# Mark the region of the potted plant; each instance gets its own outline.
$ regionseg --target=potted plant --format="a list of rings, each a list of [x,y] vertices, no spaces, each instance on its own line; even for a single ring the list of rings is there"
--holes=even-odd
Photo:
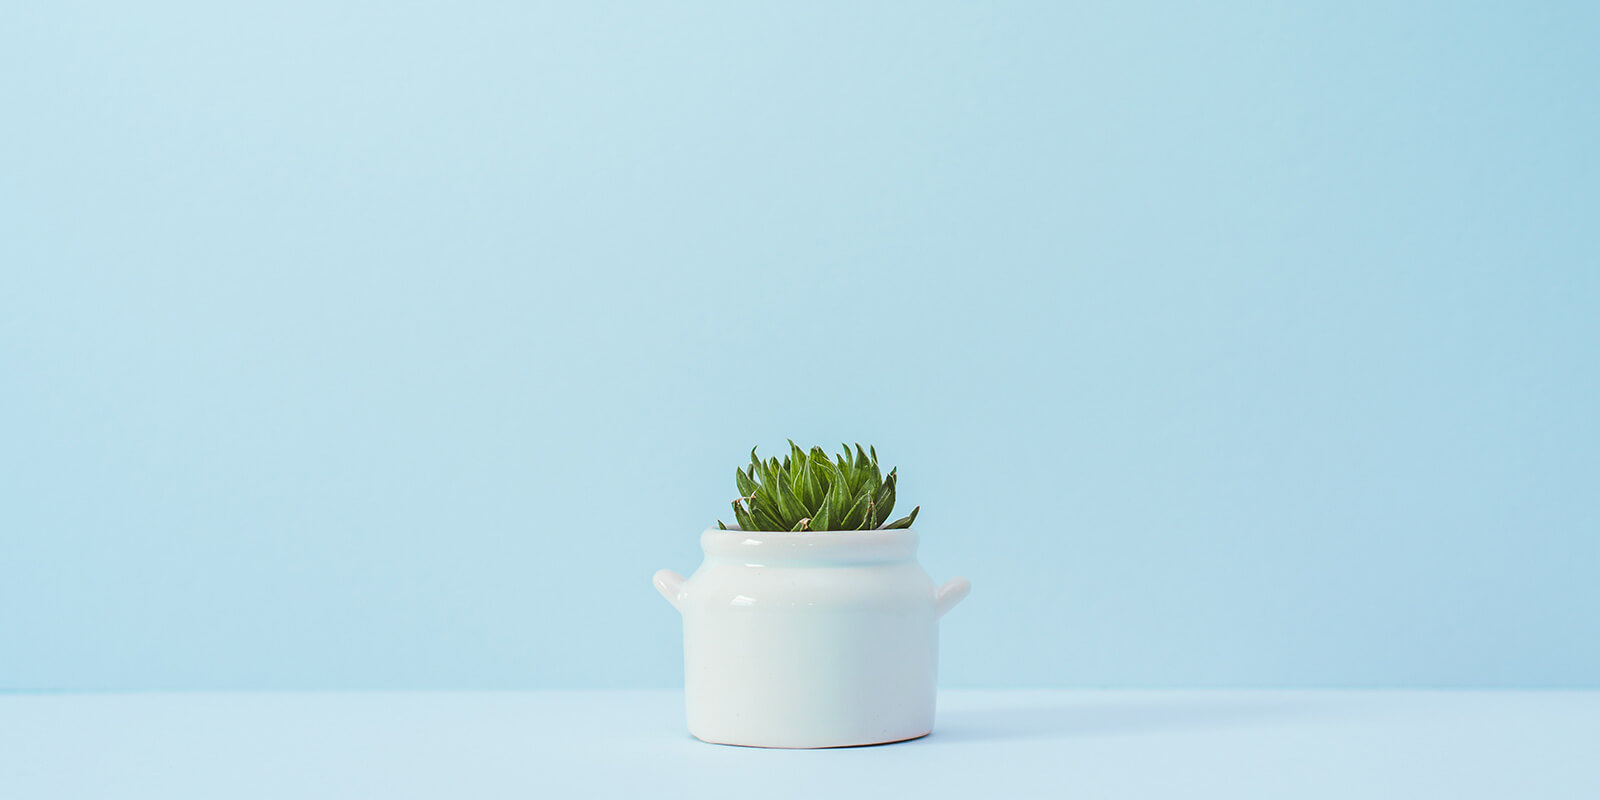
[[[931,732],[935,707],[938,619],[970,592],[968,580],[956,577],[938,588],[916,560],[918,537],[910,528],[920,509],[892,520],[898,472],[881,473],[875,449],[856,448],[831,458],[818,446],[806,452],[792,443],[788,457],[762,460],[752,449],[750,466],[735,473],[739,497],[732,502],[736,527],[719,524],[701,535],[704,562],[688,580],[668,569],[655,573],[654,584],[683,617],[687,716],[690,733],[707,742],[763,747],[816,748],[886,743],[918,738]]]

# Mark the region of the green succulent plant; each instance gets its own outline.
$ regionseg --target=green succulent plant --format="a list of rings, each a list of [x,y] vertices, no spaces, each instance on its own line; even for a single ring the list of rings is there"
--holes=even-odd
[[[739,527],[746,531],[842,531],[908,529],[920,510],[920,506],[904,517],[889,521],[895,502],[897,472],[892,468],[886,476],[881,473],[875,449],[855,446],[853,457],[849,446],[841,445],[845,451],[831,459],[820,446],[804,451],[790,440],[791,453],[783,458],[760,459],[753,447],[749,467],[736,470],[736,485],[741,496],[731,503]],[[717,527],[726,530],[727,526],[719,519]]]

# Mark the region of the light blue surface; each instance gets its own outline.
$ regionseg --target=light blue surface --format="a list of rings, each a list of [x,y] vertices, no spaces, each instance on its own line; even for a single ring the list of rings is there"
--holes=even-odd
[[[800,798],[1155,798],[1508,798],[1591,800],[1600,793],[1600,766],[1592,756],[1600,733],[1600,692],[1144,692],[982,691],[945,693],[933,735],[904,744],[827,750],[764,750],[699,743],[683,731],[681,692],[621,692],[443,693],[172,694],[0,697],[0,795],[19,798],[235,798],[639,797],[732,800]]]
[[[8,4],[0,13],[0,688],[672,687],[681,681],[677,618],[648,585],[656,568],[693,569],[699,531],[727,512],[734,469],[753,443],[870,441],[903,471],[902,500],[922,504],[923,561],[935,577],[970,576],[975,594],[943,624],[946,686],[1600,686],[1600,229],[1600,5],[1575,3],[1035,4],[373,4]]]

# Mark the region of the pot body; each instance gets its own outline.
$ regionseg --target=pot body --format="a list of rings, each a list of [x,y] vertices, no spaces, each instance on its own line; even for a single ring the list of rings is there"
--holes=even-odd
[[[833,747],[901,741],[929,734],[934,721],[939,616],[967,593],[964,578],[938,588],[916,560],[917,534],[909,531],[774,533],[710,530],[701,535],[705,561],[687,582],[667,571],[658,574],[656,584],[683,615],[687,713],[689,732],[707,742],[753,746],[799,748]]]

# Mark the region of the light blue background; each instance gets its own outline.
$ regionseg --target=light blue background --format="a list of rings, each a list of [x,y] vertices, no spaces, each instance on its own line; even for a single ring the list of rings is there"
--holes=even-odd
[[[923,562],[936,577],[967,574],[975,594],[944,622],[943,682],[956,687],[1600,686],[1600,265],[1600,13],[1593,4],[596,4],[8,4],[0,14],[0,688],[446,688],[670,686],[681,680],[678,619],[648,584],[655,568],[693,569],[699,531],[727,512],[733,470],[754,443],[869,441],[902,470],[902,501],[922,504]]]

